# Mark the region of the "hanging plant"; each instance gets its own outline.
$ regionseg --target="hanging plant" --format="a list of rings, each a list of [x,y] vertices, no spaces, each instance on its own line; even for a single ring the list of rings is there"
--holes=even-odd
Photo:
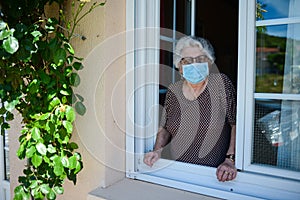
[[[77,1],[72,1],[72,15],[71,20],[67,20],[63,9],[64,0],[35,0],[29,1],[13,0],[2,3],[3,12],[0,24],[0,57],[0,97],[1,101],[0,116],[1,134],[4,134],[5,130],[9,128],[9,122],[14,119],[13,111],[17,110],[22,116],[23,127],[19,139],[20,145],[17,153],[18,159],[27,159],[27,165],[23,171],[24,175],[19,177],[19,185],[14,190],[14,200],[39,199],[56,199],[56,195],[64,193],[63,183],[67,178],[75,184],[77,175],[81,170],[83,166],[81,155],[76,150],[79,146],[74,142],[70,141],[73,131],[73,124],[77,114],[84,115],[86,109],[83,103],[84,99],[80,94],[75,94],[73,88],[80,84],[80,76],[76,73],[83,68],[82,59],[75,56],[75,51],[70,43],[74,35],[74,31],[80,20],[99,6],[103,6],[105,3],[94,3],[90,5],[87,0]],[[59,4],[58,18],[47,18],[44,13],[45,4]],[[89,4],[88,10],[83,8]]]

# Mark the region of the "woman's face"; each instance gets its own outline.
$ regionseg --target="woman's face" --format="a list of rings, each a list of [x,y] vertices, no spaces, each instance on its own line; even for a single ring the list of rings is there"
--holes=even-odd
[[[181,60],[179,63],[179,71],[182,75],[182,65],[186,64],[190,64],[196,62],[208,62],[209,67],[211,64],[211,62],[204,52],[203,52],[198,48],[200,47],[184,47],[186,48],[182,49],[181,54],[182,59]]]

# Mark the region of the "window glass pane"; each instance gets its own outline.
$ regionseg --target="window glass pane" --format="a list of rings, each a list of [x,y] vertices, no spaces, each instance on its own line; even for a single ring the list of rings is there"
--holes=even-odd
[[[4,158],[2,162],[3,162],[4,170],[4,179],[9,181],[10,177],[10,172],[9,155],[9,137],[7,132],[6,131],[3,137],[2,136],[3,142],[3,152]]]
[[[256,3],[257,7],[257,11],[256,16],[257,20],[263,20],[274,19],[291,17],[291,4],[290,2],[294,0],[257,0]],[[300,13],[298,12],[293,12],[293,17],[300,16]],[[300,0],[295,0],[298,1]]]
[[[176,28],[175,30],[179,32],[184,34],[189,35],[191,34],[190,29],[191,31],[191,1],[181,0],[176,0]],[[169,7],[168,9],[170,9]]]
[[[5,149],[4,153],[4,157],[5,161],[4,159],[5,168],[4,171],[5,169],[4,179],[8,181],[10,180],[10,170],[9,155],[9,151],[6,151]]]
[[[296,171],[300,171],[300,101],[289,101],[266,99],[256,99],[255,104],[254,133],[252,159],[252,164],[271,165],[278,168]]]
[[[281,25],[271,26],[257,27],[256,62],[256,81],[255,92],[260,93],[288,93],[295,94],[300,93],[300,79],[299,81],[300,73],[300,24],[290,24],[288,25]]]
[[[172,29],[173,27],[173,9],[173,4],[174,0],[161,0],[160,3],[160,27],[163,28]]]
[[[9,148],[9,137],[7,132],[6,131],[4,137],[3,142],[3,146],[7,148]]]
[[[160,61],[159,86],[159,101],[160,105],[164,106],[165,96],[167,91],[167,87],[172,83],[177,82],[180,78],[180,74],[179,74],[177,69],[173,66],[173,43],[171,42],[160,40]],[[159,118],[160,120],[160,115]]]

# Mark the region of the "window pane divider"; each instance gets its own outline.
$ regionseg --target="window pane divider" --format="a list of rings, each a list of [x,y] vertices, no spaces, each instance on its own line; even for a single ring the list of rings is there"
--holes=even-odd
[[[256,26],[263,26],[276,25],[289,24],[296,23],[300,23],[300,17],[294,17],[290,18],[284,18],[276,19],[266,20],[256,21]]]
[[[300,100],[300,94],[286,94],[270,93],[255,93],[254,96],[255,99],[270,99],[287,100]]]
[[[160,34],[160,39],[164,41],[171,42],[175,43],[176,41],[176,39],[169,37],[161,35]]]

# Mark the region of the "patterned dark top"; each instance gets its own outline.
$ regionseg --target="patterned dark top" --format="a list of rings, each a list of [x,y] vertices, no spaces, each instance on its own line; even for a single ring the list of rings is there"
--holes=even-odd
[[[223,74],[210,74],[208,78],[208,82],[206,87],[196,100],[187,100],[182,91],[183,81],[179,81],[169,86],[166,96],[166,99],[161,121],[161,126],[165,128],[172,136],[171,142],[169,144],[172,159],[183,162],[216,167],[224,161],[230,142],[231,129],[230,125],[235,125],[236,121],[236,92],[231,82],[227,76]]]

